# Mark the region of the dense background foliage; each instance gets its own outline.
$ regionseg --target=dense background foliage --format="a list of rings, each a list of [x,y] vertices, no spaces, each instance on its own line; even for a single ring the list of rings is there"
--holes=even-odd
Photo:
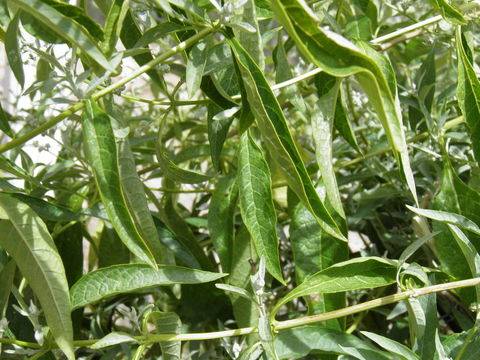
[[[478,78],[478,2],[367,0],[312,1],[294,0],[97,0],[93,1],[11,0],[0,2],[0,36],[11,71],[19,85],[18,91],[3,94],[0,110],[0,220],[0,358],[5,359],[258,359],[477,359],[480,342],[478,315],[480,299],[480,187],[478,161],[480,154],[480,84]]]

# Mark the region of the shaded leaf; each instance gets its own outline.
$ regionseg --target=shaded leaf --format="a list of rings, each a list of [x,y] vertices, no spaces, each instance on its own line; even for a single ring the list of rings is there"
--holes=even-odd
[[[418,360],[419,358],[417,355],[404,345],[388,338],[383,336],[378,335],[374,333],[366,331],[362,331],[361,333],[368,338],[373,341],[386,350],[406,360]]]
[[[0,218],[5,220],[0,221],[0,231],[3,235],[0,239],[0,244],[10,255],[15,261],[18,267],[39,300],[52,333],[58,345],[70,360],[74,360],[73,345],[73,334],[72,323],[70,315],[71,309],[68,293],[68,285],[63,264],[59,254],[45,224],[27,205],[16,199],[0,194]]]
[[[6,309],[9,299],[13,284],[16,268],[16,262],[12,259],[5,265],[1,268],[0,273],[0,283],[3,285],[0,289],[0,318],[4,318]]]
[[[178,315],[172,312],[167,312],[154,311],[150,315],[156,327],[156,333],[161,334],[180,334],[182,324]],[[162,351],[162,359],[167,360],[177,360],[181,359],[181,341],[173,341],[171,342],[161,342],[160,344]]]
[[[143,264],[125,264],[123,265],[116,265],[96,270],[85,275],[71,288],[70,293],[72,304],[72,308],[76,309],[110,296],[161,286],[177,284],[196,284],[213,281],[228,275],[226,274],[209,272],[174,266],[160,265],[157,270]]]
[[[7,193],[6,195],[10,196],[19,200],[25,203],[41,217],[47,220],[56,221],[79,221],[81,218],[80,214],[74,212],[62,206],[57,205],[46,201],[45,200],[20,193]]]
[[[474,69],[473,64],[473,59],[471,55],[471,51],[461,31],[461,27],[457,27],[456,32],[456,43],[458,62],[458,74],[457,93],[458,103],[468,127],[473,150],[476,160],[480,162],[480,86],[480,82]]]
[[[439,12],[445,20],[455,25],[465,25],[468,23],[463,16],[455,7],[445,0],[429,0],[430,4]]]
[[[207,59],[207,54],[208,50],[206,42],[199,42],[190,48],[187,59],[186,74],[186,79],[187,93],[189,98],[192,98],[199,89]]]
[[[220,169],[220,156],[231,125],[234,119],[234,115],[224,117],[219,119],[215,117],[218,113],[222,111],[222,108],[214,104],[208,104],[208,113],[207,117],[208,127],[208,136],[210,147],[210,151],[213,165],[218,172]]]

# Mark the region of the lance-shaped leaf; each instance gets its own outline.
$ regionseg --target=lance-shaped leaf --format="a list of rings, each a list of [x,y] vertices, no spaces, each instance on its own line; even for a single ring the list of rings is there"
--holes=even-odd
[[[136,344],[137,340],[129,334],[122,332],[111,332],[89,347],[92,349],[101,349],[107,347],[125,343],[129,343],[132,342]]]
[[[127,136],[128,131],[115,131],[115,140],[117,145],[118,157],[118,166],[123,192],[129,211],[133,218],[136,227],[139,233],[151,251],[157,263],[165,263],[163,256],[163,248],[160,242],[155,224],[148,206],[144,189],[144,185],[140,179],[136,170],[135,162]]]
[[[19,0],[15,2],[18,7],[32,16],[41,23],[61,36],[76,46],[92,59],[109,71],[115,71],[115,70],[97,45],[95,40],[91,36],[84,27],[80,25],[69,17],[63,14],[40,0]]]
[[[271,4],[278,20],[294,41],[304,57],[329,74],[336,77],[344,77],[352,75],[356,75],[360,84],[367,95],[379,118],[385,130],[388,139],[402,169],[411,192],[417,203],[417,199],[414,180],[410,165],[400,109],[397,93],[395,77],[390,63],[386,57],[376,52],[363,42],[357,42],[357,46],[341,36],[322,28],[314,13],[303,1],[295,0],[272,0]]]
[[[412,351],[404,345],[388,338],[383,336],[378,335],[372,332],[362,331],[361,333],[365,336],[373,341],[383,348],[391,353],[399,356],[403,359],[408,360],[419,360],[419,357]]]
[[[282,273],[279,258],[277,231],[277,219],[272,196],[270,171],[268,165],[263,156],[262,152],[251,137],[247,131],[241,137],[238,157],[239,161],[238,178],[239,195],[242,218],[253,239],[258,255],[265,258],[267,270],[278,280],[283,283]]]
[[[196,284],[214,281],[227,275],[228,274],[209,272],[175,266],[170,266],[164,265],[158,266],[158,270],[152,268],[144,264],[127,264],[123,265],[116,265],[96,270],[85,275],[73,285],[70,291],[70,294],[73,310],[110,296],[147,289],[153,287],[178,284]]]
[[[334,123],[334,127],[347,142],[360,154],[363,154],[357,142],[354,131],[347,113],[345,101],[344,89],[340,86],[340,91],[338,95],[337,102],[335,108]]]
[[[218,254],[224,271],[230,272],[231,265],[233,254],[235,209],[237,204],[238,196],[238,188],[236,185],[234,177],[224,177],[219,180],[217,187],[212,197],[208,215],[208,227],[210,232],[210,236]]]
[[[85,111],[83,117],[83,134],[87,158],[94,172],[96,182],[100,195],[101,199],[109,218],[123,243],[138,257],[153,267],[157,266],[154,255],[147,244],[138,232],[135,226],[134,220],[128,209],[122,190],[120,177],[117,160],[117,151],[114,135],[109,116],[92,101],[88,100],[85,105]]]
[[[167,312],[154,311],[150,315],[156,327],[156,333],[161,334],[178,334],[181,332],[181,328],[182,324],[180,319],[176,313],[171,312]],[[162,359],[167,360],[177,360],[181,359],[181,341],[173,341],[171,342],[161,342],[160,344],[162,351]]]
[[[422,216],[445,223],[454,225],[472,232],[477,235],[480,235],[480,229],[476,223],[465,217],[461,215],[444,211],[423,209],[412,207],[407,205],[407,208],[418,215]]]
[[[11,69],[15,77],[22,88],[24,87],[25,77],[23,67],[23,63],[19,47],[19,21],[20,17],[18,12],[9,24],[5,36],[5,48],[8,61]]]
[[[115,46],[121,33],[122,26],[129,7],[129,0],[114,0],[111,5],[106,18],[104,28],[104,40],[102,43],[102,50],[107,54],[111,54],[115,50]]]
[[[208,50],[206,42],[199,42],[193,46],[188,53],[187,60],[188,58],[186,69],[186,81],[188,97],[192,98],[199,89],[207,59],[207,54]]]
[[[333,166],[333,128],[335,111],[339,90],[340,80],[325,73],[321,73],[315,77],[315,83],[319,97],[317,106],[315,106],[312,115],[312,128],[316,158],[322,177],[329,203],[337,213],[344,219],[345,215],[343,208]]]
[[[458,62],[458,76],[457,93],[458,103],[468,127],[470,137],[474,154],[477,161],[480,161],[480,82],[474,69],[472,53],[461,30],[461,26],[456,28],[456,43]]]
[[[277,303],[272,311],[273,317],[283,305],[296,298],[316,293],[334,293],[353,290],[372,288],[389,285],[396,281],[396,266],[395,262],[385,259],[377,257],[366,257],[353,259],[334,265],[307,278],[305,281],[290,292],[282,299]]]
[[[339,239],[346,240],[340,229],[320,199],[303,164],[302,159],[290,133],[285,117],[277,100],[266,80],[262,72],[248,54],[235,39],[232,38],[228,40],[236,60],[245,90],[246,98],[268,149],[279,165],[289,185],[299,198],[316,217],[316,219],[326,232]]]
[[[71,308],[68,292],[68,285],[64,267],[59,254],[45,224],[26,204],[16,199],[2,194],[0,198],[0,218],[5,220],[0,221],[0,230],[3,235],[0,238],[0,244],[10,255],[14,260],[40,302],[48,325],[59,347],[67,356],[69,360],[74,360],[72,320],[70,316]]]

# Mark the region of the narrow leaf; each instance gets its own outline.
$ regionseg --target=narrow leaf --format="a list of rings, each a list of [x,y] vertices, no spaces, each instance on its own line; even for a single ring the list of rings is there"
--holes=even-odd
[[[345,101],[345,97],[343,87],[341,87],[337,100],[337,103],[335,107],[334,124],[335,129],[339,132],[342,137],[360,154],[362,154],[361,150],[356,139],[354,131],[347,113]]]
[[[395,77],[391,64],[386,57],[376,52],[363,42],[357,42],[356,46],[338,34],[326,30],[319,26],[319,21],[311,9],[303,1],[295,0],[272,0],[272,7],[275,12],[277,19],[295,42],[298,48],[305,58],[332,76],[341,77],[356,75],[361,86],[366,93],[382,124],[406,179],[407,183],[416,203],[417,199],[414,180],[410,165],[400,109],[397,93]]]
[[[0,244],[10,255],[14,260],[40,302],[49,326],[57,344],[70,360],[74,360],[73,345],[73,336],[72,323],[70,315],[71,309],[68,293],[68,285],[63,264],[53,241],[45,224],[27,205],[20,201],[2,194],[0,198],[0,218],[5,220],[0,221],[0,231],[3,235],[0,239]]]
[[[461,27],[457,27],[456,32],[456,43],[458,62],[458,73],[457,96],[459,105],[465,120],[467,124],[474,154],[477,161],[480,161],[480,82],[474,69],[473,64],[473,59],[471,55],[471,51],[461,31]]]
[[[461,13],[454,7],[450,3],[445,0],[429,0],[430,4],[439,12],[445,20],[455,25],[466,25],[467,22]]]
[[[15,3],[21,9],[28,13],[43,24],[73,44],[74,44],[92,59],[105,68],[105,69],[113,72],[115,70],[97,45],[95,40],[91,36],[85,29],[69,17],[63,14],[52,7],[47,5],[42,0],[19,0]]]
[[[234,177],[224,177],[219,180],[215,191],[212,196],[208,216],[208,227],[210,232],[210,236],[214,245],[215,249],[219,256],[222,265],[222,269],[226,272],[230,272],[231,265],[233,254],[233,247],[235,211],[238,198],[238,188],[236,185]]]
[[[199,89],[207,59],[207,54],[208,50],[206,42],[200,42],[191,47],[188,53],[186,71],[186,81],[188,97],[192,98]]]
[[[408,209],[417,214],[434,220],[449,224],[455,225],[462,228],[472,232],[477,235],[480,235],[480,229],[477,224],[465,217],[461,215],[444,211],[434,210],[421,209],[406,205]]]
[[[239,160],[238,181],[241,215],[244,222],[251,235],[259,256],[265,258],[267,270],[277,279],[283,283],[283,278],[279,258],[277,231],[277,219],[273,202],[271,186],[272,188],[270,171],[261,151],[249,134],[246,132],[242,135],[238,156]]]
[[[408,360],[419,360],[418,356],[404,345],[383,336],[378,335],[374,333],[366,331],[362,331],[361,333],[368,338],[373,341],[386,350],[394,354],[399,356],[403,359]]]
[[[5,38],[5,48],[8,61],[14,75],[22,89],[24,87],[25,77],[23,67],[23,62],[21,56],[19,45],[19,40],[20,36],[19,27],[20,12],[18,12],[10,22],[6,31]]]
[[[12,289],[16,268],[16,262],[12,259],[5,265],[1,268],[0,273],[0,283],[3,285],[0,289],[0,318],[4,317],[10,294]]]
[[[209,272],[174,266],[160,265],[157,270],[143,264],[127,264],[125,265],[116,265],[109,267],[96,270],[85,275],[71,288],[70,295],[73,309],[76,309],[110,296],[161,286],[177,284],[196,284],[213,281],[228,275],[226,274]]]
[[[218,172],[220,169],[220,156],[231,125],[234,119],[233,114],[220,118],[216,118],[216,115],[221,112],[223,112],[221,108],[215,104],[208,104],[208,113],[207,117],[208,127],[208,136],[210,147],[210,151],[213,165]]]
[[[272,311],[272,316],[277,313],[284,304],[296,298],[316,293],[332,293],[385,286],[396,282],[396,263],[382,258],[374,257],[368,257],[353,259],[334,265],[309,277],[301,284],[291,291],[282,299],[277,303]]]
[[[235,39],[228,39],[229,43],[237,61],[239,70],[245,87],[246,96],[249,106],[255,117],[258,126],[265,140],[266,145],[281,169],[289,185],[299,198],[315,216],[319,223],[326,232],[339,239],[346,240],[338,225],[333,219],[318,196],[306,170],[298,150],[289,131],[285,117],[278,102],[261,71],[251,58]]]
[[[134,219],[129,211],[122,191],[119,171],[117,161],[117,151],[114,135],[109,116],[92,101],[87,101],[83,118],[83,134],[87,158],[94,171],[96,183],[103,203],[106,211],[114,227],[123,243],[138,257],[153,267],[157,266],[155,259],[150,249],[135,227]]]

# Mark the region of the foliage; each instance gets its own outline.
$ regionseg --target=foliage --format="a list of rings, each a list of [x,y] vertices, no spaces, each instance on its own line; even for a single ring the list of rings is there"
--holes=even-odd
[[[478,76],[478,2],[387,0],[193,0],[78,0],[7,0],[0,2],[0,33],[9,67],[19,86],[3,94],[0,109],[0,231],[0,358],[5,359],[226,359],[476,359],[480,340],[480,189],[479,174],[480,84]]]

